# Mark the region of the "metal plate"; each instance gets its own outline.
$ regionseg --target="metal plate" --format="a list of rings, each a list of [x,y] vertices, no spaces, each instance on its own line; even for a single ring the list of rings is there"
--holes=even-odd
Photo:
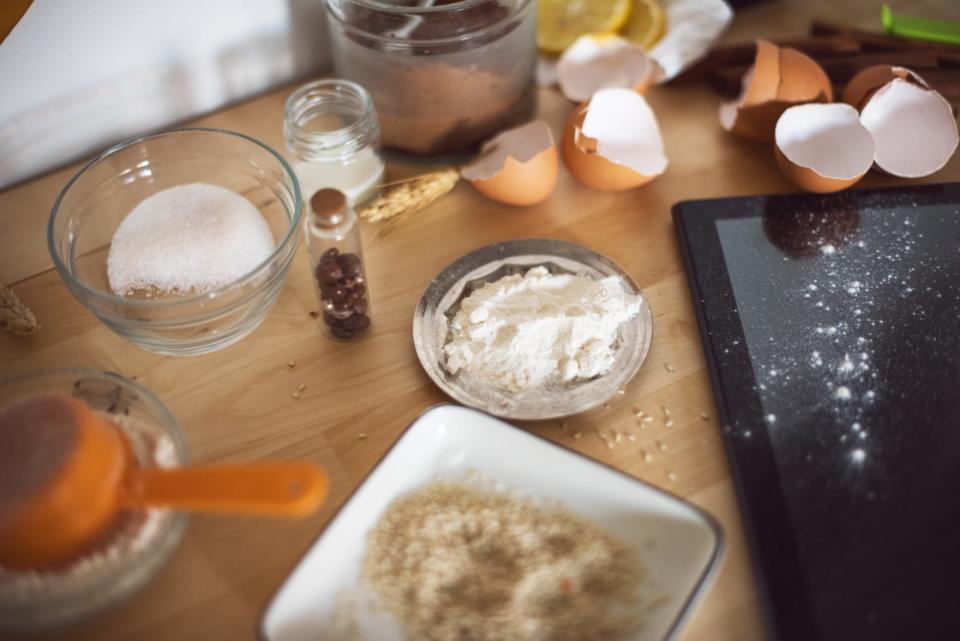
[[[567,273],[587,276],[596,279],[618,276],[625,291],[642,297],[642,293],[630,276],[611,260],[589,249],[567,242],[545,239],[523,239],[489,245],[464,256],[447,267],[428,285],[417,306],[413,322],[414,345],[419,359],[427,374],[445,393],[463,404],[501,417],[519,420],[538,420],[570,416],[603,404],[627,384],[638,371],[648,352],[652,336],[652,316],[647,302],[643,298],[638,315],[621,325],[615,348],[615,362],[609,373],[585,381],[513,394],[476,380],[463,371],[453,376],[444,367],[443,345],[448,341],[449,323],[464,298],[481,286],[510,274],[523,273],[536,266],[544,266],[552,273]]]

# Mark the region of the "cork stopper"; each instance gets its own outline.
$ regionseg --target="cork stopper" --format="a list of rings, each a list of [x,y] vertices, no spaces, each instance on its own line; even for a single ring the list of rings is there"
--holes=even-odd
[[[317,222],[322,225],[336,225],[343,221],[345,217],[347,206],[347,199],[344,193],[336,189],[328,188],[324,188],[314,193],[310,200],[310,205]]]

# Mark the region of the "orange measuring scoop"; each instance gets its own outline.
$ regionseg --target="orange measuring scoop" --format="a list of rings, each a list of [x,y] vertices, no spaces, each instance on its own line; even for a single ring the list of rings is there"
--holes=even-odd
[[[121,510],[130,508],[163,507],[195,511],[282,517],[307,516],[322,503],[327,494],[328,479],[322,468],[310,462],[218,464],[171,468],[140,468],[128,440],[120,428],[83,402],[65,395],[42,395],[19,401],[0,414],[0,565],[20,569],[42,569],[65,563],[80,555],[112,526]]]

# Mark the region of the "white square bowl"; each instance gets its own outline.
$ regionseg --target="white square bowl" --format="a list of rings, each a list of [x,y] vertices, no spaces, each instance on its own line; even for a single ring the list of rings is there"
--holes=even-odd
[[[398,623],[373,606],[360,580],[367,534],[393,500],[436,479],[460,476],[475,471],[534,500],[560,501],[569,511],[590,519],[633,549],[649,572],[643,591],[658,603],[646,611],[644,625],[626,641],[660,641],[673,638],[719,564],[723,536],[717,522],[704,511],[664,491],[478,411],[457,406],[440,405],[422,414],[407,430],[343,506],[283,584],[267,608],[260,625],[260,638],[270,641],[407,641]]]

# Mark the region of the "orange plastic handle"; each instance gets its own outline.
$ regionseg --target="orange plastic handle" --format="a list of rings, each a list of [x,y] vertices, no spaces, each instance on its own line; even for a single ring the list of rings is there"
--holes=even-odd
[[[308,515],[321,505],[328,492],[328,478],[322,468],[315,464],[303,462],[282,463],[217,464],[178,468],[153,468],[132,470],[121,493],[120,504],[126,507],[165,507],[193,511],[284,517],[302,517]]]

